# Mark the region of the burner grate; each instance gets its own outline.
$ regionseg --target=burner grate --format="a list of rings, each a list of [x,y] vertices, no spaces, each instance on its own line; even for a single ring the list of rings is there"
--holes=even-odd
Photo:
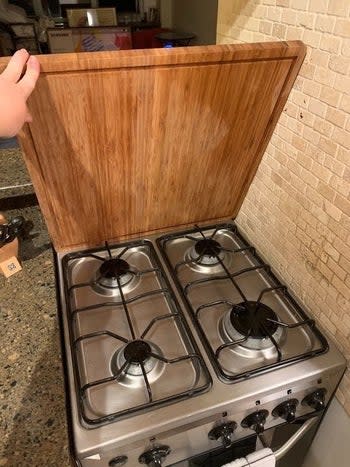
[[[211,385],[210,376],[159,262],[152,244],[146,240],[113,247],[123,250],[117,256],[113,257],[110,246],[106,243],[107,259],[97,253],[104,250],[94,250],[66,255],[63,260],[67,304],[70,318],[70,334],[73,352],[74,367],[77,384],[77,391],[80,402],[81,417],[88,424],[97,426],[137,412],[164,405],[199,394],[209,389]],[[71,264],[85,258],[92,258],[106,264],[117,283],[118,294],[100,303],[84,306],[74,306],[74,292],[86,288],[94,290],[97,279],[71,284],[69,274]],[[116,341],[116,349],[123,345],[121,356],[112,356],[110,374],[98,379],[87,381],[80,360],[84,351],[83,346],[90,342],[104,338]],[[88,402],[92,390],[103,390],[110,385],[117,385],[123,384],[123,392],[128,385],[131,392],[137,390],[144,392],[144,401],[130,406],[127,399],[124,407],[106,414],[91,414]],[[135,247],[144,249],[152,267],[133,271],[136,277],[143,278],[150,274],[156,275],[159,288],[136,294],[125,292],[121,278],[124,273],[130,270],[128,263],[120,258]],[[119,313],[123,311],[130,337],[106,329],[80,334],[77,318],[82,319],[93,310],[101,310],[111,306]],[[192,383],[172,393],[163,396],[158,387],[155,392],[152,377],[154,362],[158,362],[157,378],[161,379],[163,370],[166,374],[167,368],[178,366],[181,371],[186,364],[186,370],[193,373],[186,379]],[[166,321],[178,332],[183,344],[179,355],[170,357],[164,355],[157,345],[151,344],[149,340],[157,324]],[[139,331],[133,320],[130,309],[131,305],[152,297],[161,297],[170,312],[156,315]],[[146,361],[152,359],[152,366]]]
[[[270,266],[260,259],[254,248],[248,244],[240,234],[236,226],[231,224],[214,225],[201,229],[197,224],[192,231],[176,233],[161,237],[158,241],[158,245],[166,261],[191,313],[192,318],[200,332],[200,336],[218,376],[225,382],[231,382],[270,370],[282,365],[293,363],[326,351],[328,347],[326,340],[316,327],[314,320],[308,318],[300,307],[290,295],[286,286],[281,284],[271,270]],[[273,311],[269,312],[265,311],[266,318],[260,321],[260,326],[249,322],[242,314],[239,320],[236,316],[232,326],[238,328],[236,338],[230,338],[225,334],[226,340],[218,346],[207,338],[207,333],[202,324],[202,313],[215,313],[219,306],[228,307],[230,320],[233,316],[233,310],[244,307],[248,314],[262,307],[269,308],[263,302],[268,294],[276,294],[283,303],[287,303],[290,309],[294,310],[295,322],[290,323],[280,319]],[[220,267],[212,273],[208,270],[204,271],[200,274],[189,274],[189,278],[180,275],[184,269],[200,261],[204,248],[199,253],[198,258],[188,258],[179,261],[176,255],[169,253],[169,246],[175,239],[178,243],[180,239],[190,240],[195,246],[198,242],[215,241],[215,248],[210,249]],[[273,354],[270,348],[269,361],[262,357],[262,363],[257,363],[255,368],[244,369],[234,372],[228,371],[222,362],[224,350],[234,350],[240,348],[254,348],[256,356],[269,346],[273,349]],[[283,333],[288,333],[295,328],[308,329],[311,336],[315,336],[321,345],[317,348],[310,350],[300,349],[296,355],[285,357],[281,343]],[[220,287],[222,283],[230,283],[232,294],[241,298],[237,302],[224,297],[218,300],[208,301],[198,306],[194,304],[191,294],[201,287]],[[255,273],[266,277],[270,286],[257,290],[255,299],[247,296],[238,280],[243,276]],[[236,271],[232,271],[220,255],[223,250],[231,254],[232,264],[238,256],[242,254],[248,256],[252,264],[241,267]],[[233,244],[239,246],[230,248],[222,246],[219,241],[223,231],[229,234]],[[264,342],[259,349],[259,341]],[[213,328],[215,322],[211,322]],[[275,355],[272,360],[271,355]]]

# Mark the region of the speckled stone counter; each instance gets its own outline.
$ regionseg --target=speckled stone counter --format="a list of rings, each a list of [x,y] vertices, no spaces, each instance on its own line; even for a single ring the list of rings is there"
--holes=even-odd
[[[29,175],[25,166],[21,152],[19,148],[12,148],[8,149],[0,149],[0,197],[20,195],[34,192]],[[7,188],[13,186],[16,188]]]
[[[4,212],[8,219],[20,214],[35,224],[27,238],[21,242],[21,257],[23,270],[6,280],[0,275],[0,462],[0,466],[46,466],[69,467],[69,463],[62,364],[61,360],[52,252],[44,223],[39,208],[36,206],[15,211]],[[10,184],[16,179],[15,168],[20,156],[10,149],[10,160],[8,170]],[[0,191],[0,198],[6,194]],[[8,175],[2,173],[3,178]]]

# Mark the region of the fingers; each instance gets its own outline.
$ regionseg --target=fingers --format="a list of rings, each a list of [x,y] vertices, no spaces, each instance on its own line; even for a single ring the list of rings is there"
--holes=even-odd
[[[40,73],[40,64],[35,56],[30,56],[27,62],[27,67],[26,71],[24,75],[18,84],[22,89],[26,98],[28,98],[34,88]]]
[[[25,49],[21,49],[14,54],[11,58],[6,68],[2,73],[2,77],[9,81],[13,83],[17,83],[23,71],[23,69],[28,59],[29,55]]]

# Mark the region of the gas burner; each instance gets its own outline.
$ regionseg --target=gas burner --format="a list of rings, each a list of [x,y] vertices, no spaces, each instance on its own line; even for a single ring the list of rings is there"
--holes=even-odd
[[[103,295],[111,296],[120,295],[120,286],[123,290],[123,292],[129,292],[135,288],[139,281],[136,271],[131,267],[127,261],[119,258],[112,258],[104,261],[96,273],[96,278],[94,286],[95,291]]]
[[[144,386],[144,376],[142,368],[142,364],[150,384],[160,377],[165,367],[165,363],[151,355],[152,353],[161,357],[162,357],[161,349],[156,345],[148,341],[136,339],[136,340],[128,342],[125,346],[121,347],[113,356],[111,362],[111,370],[113,374],[117,374],[120,369],[127,362],[128,364],[123,372],[118,379],[118,382],[123,385],[131,387],[137,387]]]
[[[194,270],[204,273],[218,273],[223,271],[221,263],[224,262],[227,267],[230,259],[225,253],[220,243],[212,238],[202,238],[197,240],[193,246],[185,253],[185,260],[189,262],[189,267]]]
[[[222,256],[222,249],[220,244],[215,240],[210,238],[208,239],[203,239],[199,240],[195,243],[194,247],[191,252],[192,258],[200,264],[206,265],[210,265],[217,264],[219,261],[218,257]]]
[[[283,328],[273,321],[279,321],[276,313],[269,307],[263,303],[252,301],[247,301],[235,305],[223,318],[221,322],[221,332],[224,336],[225,342],[232,342],[246,338],[246,340],[240,343],[239,347],[255,350],[265,350],[274,348],[273,339],[278,344],[283,336]],[[270,337],[272,335],[273,341]]]

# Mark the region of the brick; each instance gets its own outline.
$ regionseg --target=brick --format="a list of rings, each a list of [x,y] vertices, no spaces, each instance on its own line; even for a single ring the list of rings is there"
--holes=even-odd
[[[303,35],[303,41],[308,45],[312,47],[318,48],[320,44],[322,35],[321,34],[320,32],[311,31],[306,29],[305,28]]]
[[[294,85],[293,90],[300,91],[302,90],[303,82],[304,82],[304,78],[299,75],[298,75],[295,81]]]
[[[316,188],[319,182],[318,181],[317,177],[314,176],[310,171],[303,169],[300,172],[300,178],[313,188]]]
[[[320,45],[320,49],[328,52],[337,54],[340,49],[341,45],[341,39],[338,37],[328,34],[323,34],[321,40]]]
[[[238,39],[244,42],[253,42],[253,33],[250,31],[245,30],[241,30],[239,34],[239,35]]]
[[[306,156],[310,157],[311,160],[316,162],[322,165],[324,161],[325,156],[325,152],[318,147],[311,143],[308,143],[305,153]],[[320,140],[320,142],[322,138],[321,136]]]
[[[335,90],[332,88],[327,86],[323,86],[320,95],[320,100],[334,107],[337,107],[341,98],[341,94],[339,91]]]
[[[342,195],[346,198],[350,198],[350,183],[343,179],[343,178],[336,175],[333,175],[330,180],[330,185],[334,190]]]
[[[328,169],[324,167],[320,164],[315,161],[313,161],[312,169],[312,173],[317,177],[318,177],[325,182],[328,183],[332,175],[332,172]]]
[[[314,115],[306,110],[304,110],[302,109],[299,113],[297,117],[303,124],[308,126],[312,127],[314,123],[315,117]]]
[[[349,294],[350,288],[343,282],[345,281],[341,280],[336,276],[334,276],[332,281],[332,285],[345,297],[349,298],[350,300],[350,292]],[[340,328],[340,332],[341,330],[343,328]]]
[[[320,96],[321,92],[321,85],[317,83],[313,80],[309,79],[306,79],[304,80],[303,91],[308,96],[317,98]]]
[[[340,110],[330,107],[328,107],[327,110],[325,118],[327,121],[341,128],[344,128],[346,120],[347,114],[344,112]]]
[[[309,63],[316,64],[314,65],[320,66],[327,67],[330,59],[330,55],[328,52],[316,49],[312,49],[310,54]]]
[[[297,15],[297,20],[296,24],[305,28],[309,29],[313,29],[314,27],[315,20],[316,16],[314,13],[304,12],[298,12]]]
[[[271,35],[272,31],[273,23],[268,21],[261,21],[259,25],[259,31],[263,33]]]
[[[319,148],[326,152],[326,153],[331,155],[335,155],[337,151],[337,144],[335,143],[330,139],[321,137],[319,143]]]
[[[334,272],[326,265],[322,262],[319,261],[317,265],[318,267],[319,272],[324,276],[327,281],[331,282],[334,275]]]
[[[308,1],[306,0],[292,0],[291,6],[293,9],[302,10],[307,10],[307,5]]]
[[[328,122],[325,120],[318,117],[316,117],[314,123],[313,128],[318,132],[327,137],[330,137],[333,130],[333,125]]]
[[[337,160],[345,164],[348,164],[349,162],[349,151],[342,147],[343,146],[338,146],[336,156]]]
[[[318,145],[320,139],[320,135],[311,128],[304,126],[303,133],[303,138],[308,141],[316,145]]]
[[[350,20],[348,19],[337,19],[335,26],[334,31],[335,34],[340,36],[347,37],[347,39],[350,35]]]
[[[327,109],[327,105],[323,103],[316,99],[310,99],[309,105],[308,107],[309,111],[318,116],[323,117],[326,115]]]
[[[309,9],[309,11],[312,11],[318,13],[326,13],[328,8],[328,0],[310,0]]]
[[[295,25],[297,20],[297,15],[295,11],[291,9],[283,9],[282,11],[281,18],[281,22],[284,23],[291,25]]]
[[[276,6],[289,7],[290,5],[290,0],[276,0]]]
[[[294,91],[291,97],[292,102],[301,107],[308,108],[308,106],[310,101],[310,97],[298,91]]]
[[[315,73],[314,77],[316,82],[329,86],[333,87],[335,80],[336,76],[335,72],[329,69],[322,67],[316,67]]]
[[[348,260],[350,260],[350,251],[349,244],[347,244],[342,240],[336,237],[333,243],[334,248],[342,255]]]
[[[327,214],[334,219],[334,220],[339,221],[341,217],[342,211],[335,206],[331,203],[326,200],[324,202],[324,209]]]
[[[321,181],[318,181],[317,186],[317,192],[327,199],[328,201],[333,202],[335,198],[336,195],[335,190],[328,185]]]
[[[267,18],[269,18],[269,20],[279,22],[281,21],[281,16],[282,12],[280,8],[270,6],[269,8],[268,6]]]
[[[350,95],[350,77],[347,77],[342,75],[338,75],[335,80],[334,87],[335,89],[340,91],[346,94]]]
[[[289,26],[287,27],[286,38],[288,40],[299,40],[302,38],[303,34],[303,28],[299,27]]]
[[[252,31],[259,31],[259,29],[260,21],[257,19],[253,17],[249,17],[247,21],[245,23],[245,28]]]
[[[325,155],[324,164],[324,166],[328,168],[336,175],[340,177],[343,177],[346,169],[344,164],[336,160],[333,156]]]
[[[336,18],[326,15],[317,15],[315,26],[315,29],[322,32],[332,33],[336,22]]]
[[[342,43],[342,45],[341,52],[343,56],[350,57],[350,39],[344,39]]]
[[[286,35],[287,27],[284,25],[275,23],[274,25],[273,23],[272,34],[272,35],[278,39],[285,39]]]
[[[350,7],[349,1],[347,0],[329,0],[328,9],[328,13],[332,15],[345,16],[349,15]]]
[[[304,152],[306,148],[307,144],[307,142],[301,137],[293,134],[292,138],[292,142],[291,140],[293,146],[300,151]]]
[[[330,257],[327,263],[328,266],[340,280],[344,280],[344,279],[346,276],[346,271],[342,268],[331,258]]]
[[[259,32],[254,32],[253,35],[253,41],[256,42],[263,42],[267,40],[270,40],[270,36],[267,36]]]
[[[297,118],[298,111],[298,107],[291,102],[287,102],[286,106],[285,107],[283,113],[293,118]]]
[[[350,217],[350,201],[340,195],[336,195],[335,202],[335,203],[340,210],[346,215],[349,217]]]
[[[341,256],[339,260],[339,266],[348,274],[350,274],[350,261],[348,261],[345,257]]]
[[[307,186],[306,189],[306,193],[307,199],[313,203],[313,204],[319,208],[323,208],[324,203],[324,199],[320,194],[319,196],[318,192],[309,186]],[[315,182],[317,185],[317,178],[315,177],[313,178],[316,178]],[[305,183],[308,183],[308,180],[305,180]],[[311,207],[311,210],[313,210],[313,207]]]
[[[326,221],[328,226],[331,231],[335,233],[340,240],[346,242],[348,235],[348,231],[342,226],[341,226],[339,222],[334,220],[335,219],[327,217],[329,218]]]
[[[329,65],[328,65],[330,69],[338,73],[340,73],[344,75],[347,75],[350,67],[350,58],[339,56],[335,56],[335,55],[331,57],[329,61]]]
[[[297,163],[307,170],[310,170],[312,165],[312,159],[307,155],[303,152],[299,151],[297,155]]]
[[[333,135],[333,139],[336,143],[340,144],[345,147],[345,148],[350,149],[350,133],[347,131],[346,130],[335,127],[334,130]]]
[[[254,8],[254,14],[256,18],[266,18],[267,14],[267,6],[261,5],[255,5]],[[238,8],[240,8],[240,6],[241,5],[237,4]],[[235,1],[234,3],[236,3]]]
[[[305,61],[300,71],[300,75],[304,77],[309,79],[313,79],[316,68],[317,67],[313,64],[307,63]]]
[[[341,98],[339,107],[346,112],[350,113],[350,96],[348,95],[343,95]]]

